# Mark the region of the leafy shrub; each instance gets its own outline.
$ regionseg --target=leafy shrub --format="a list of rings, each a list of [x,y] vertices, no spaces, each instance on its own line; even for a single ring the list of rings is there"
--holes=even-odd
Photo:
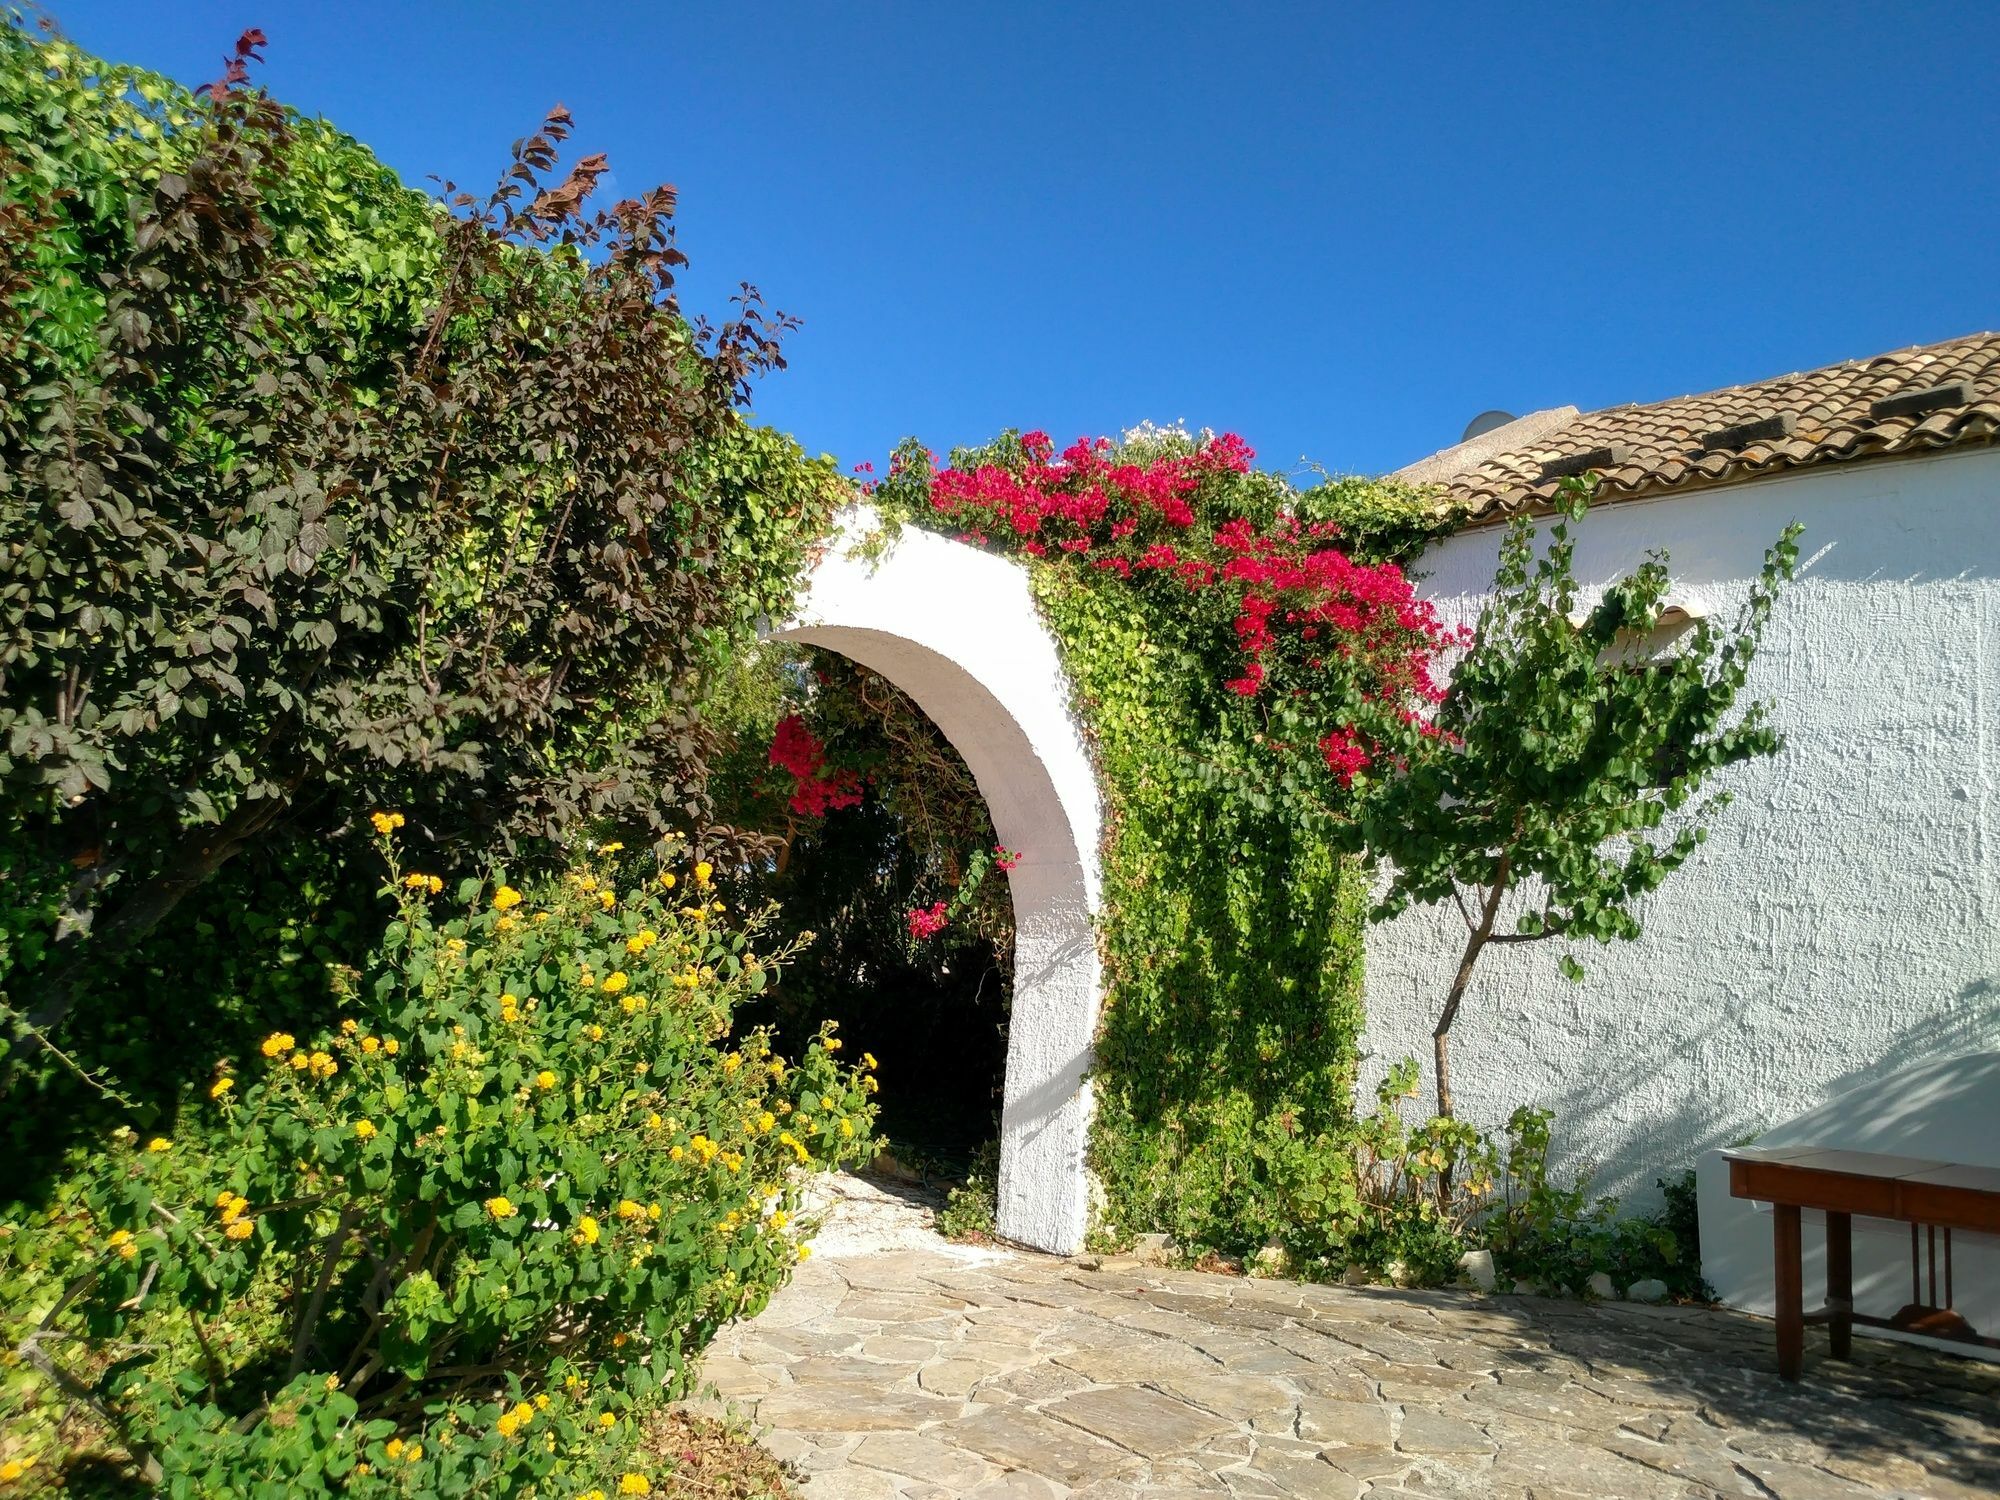
[[[242,84],[261,36],[246,33],[229,81],[200,97],[37,36],[17,17],[0,28],[0,532],[0,772],[6,840],[65,882],[50,953],[6,997],[44,1028],[60,1022],[105,962],[136,947],[193,889],[286,830],[324,837],[387,797],[410,813],[412,835],[474,867],[493,850],[542,847],[579,821],[612,818],[656,834],[707,822],[697,684],[725,641],[790,589],[802,549],[834,501],[832,476],[784,439],[751,433],[741,411],[752,376],[778,366],[786,320],[749,294],[719,327],[687,315],[677,301],[672,189],[591,208],[601,156],[558,166],[571,123],[561,110],[519,144],[499,189],[438,204],[406,190],[361,148]]]
[[[1285,1242],[1295,1261],[1341,1275],[1352,1269],[1406,1284],[1439,1285],[1455,1278],[1459,1259],[1467,1249],[1490,1249],[1501,1282],[1524,1281],[1551,1292],[1581,1294],[1593,1273],[1604,1272],[1620,1290],[1641,1279],[1660,1278],[1674,1296],[1703,1296],[1690,1186],[1651,1217],[1621,1216],[1616,1198],[1589,1195],[1587,1177],[1562,1185],[1548,1172],[1554,1117],[1548,1109],[1516,1109],[1498,1139],[1453,1116],[1434,1115],[1412,1126],[1401,1115],[1401,1105],[1418,1094],[1419,1065],[1407,1058],[1391,1069],[1378,1089],[1376,1110],[1356,1126],[1351,1153],[1337,1159],[1351,1174],[1351,1208],[1317,1219],[1304,1216]]]
[[[221,1059],[206,1086],[207,1129],[147,1140],[127,1129],[32,1253],[75,1274],[25,1346],[35,1364],[105,1415],[170,1492],[468,1494],[479,1488],[613,1475],[634,1437],[632,1412],[687,1385],[689,1363],[728,1319],[755,1311],[805,1252],[795,1223],[797,1172],[863,1159],[872,1152],[874,1078],[837,1060],[841,1040],[825,1029],[793,1066],[774,1056],[764,1033],[730,1038],[733,1013],[795,950],[758,951],[769,911],[731,923],[705,862],[680,871],[618,860],[615,843],[561,879],[521,890],[468,879],[442,912],[439,878],[392,867],[398,915],[367,969],[343,983],[347,1018],[320,1037],[272,1033],[248,1056]]]
[[[936,1215],[935,1224],[940,1233],[953,1240],[980,1240],[991,1237],[996,1231],[997,1211],[998,1141],[988,1144],[978,1155],[964,1181],[949,1190],[946,1206]]]

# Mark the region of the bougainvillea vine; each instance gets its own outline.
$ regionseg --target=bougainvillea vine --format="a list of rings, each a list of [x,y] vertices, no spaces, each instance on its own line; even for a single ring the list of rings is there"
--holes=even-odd
[[[826,814],[861,802],[860,779],[851,769],[826,769],[824,744],[809,729],[800,715],[791,713],[778,721],[769,753],[769,763],[788,772],[795,783],[787,805],[795,815],[823,818]]]
[[[1195,442],[1121,447],[1107,438],[1079,439],[1058,453],[1047,433],[1032,430],[941,466],[913,442],[898,449],[882,482],[865,486],[893,509],[949,528],[963,542],[1115,574],[1139,587],[1157,579],[1192,596],[1220,591],[1231,603],[1234,671],[1223,683],[1233,695],[1264,707],[1273,749],[1312,747],[1343,790],[1412,728],[1428,733],[1428,713],[1444,695],[1436,667],[1445,652],[1464,643],[1463,632],[1446,628],[1395,562],[1360,562],[1341,546],[1342,526],[1278,511],[1271,516],[1225,515],[1200,503],[1206,486],[1228,492],[1250,475],[1254,451],[1236,434],[1207,435]]]

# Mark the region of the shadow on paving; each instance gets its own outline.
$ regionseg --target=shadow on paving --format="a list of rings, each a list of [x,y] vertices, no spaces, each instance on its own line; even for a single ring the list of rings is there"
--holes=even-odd
[[[1810,1344],[1806,1380],[1794,1386],[1777,1379],[1769,1323],[1719,1310],[1316,1286],[1111,1264],[1098,1271],[1050,1257],[939,1245],[937,1249],[814,1259],[755,1322],[725,1331],[703,1366],[717,1398],[757,1421],[768,1447],[795,1466],[809,1500],[1033,1500],[1267,1496],[1685,1497],[1962,1496],[2000,1493],[2000,1367],[1863,1338],[1845,1365]]]

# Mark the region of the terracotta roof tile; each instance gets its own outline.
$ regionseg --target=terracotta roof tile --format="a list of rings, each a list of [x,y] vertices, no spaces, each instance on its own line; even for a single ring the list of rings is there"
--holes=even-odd
[[[1409,468],[1404,475],[1441,484],[1445,501],[1460,506],[1474,519],[1503,515],[1544,503],[1554,495],[1558,480],[1541,478],[1544,466],[1596,450],[1625,449],[1594,472],[1600,502],[1730,482],[1813,464],[1993,442],[2000,438],[2000,333],[1989,332],[1700,395],[1575,415],[1551,429],[1543,423],[1526,445],[1493,453],[1468,452],[1466,468],[1449,468],[1450,450]],[[1959,381],[1970,382],[1972,401],[1912,414],[1876,418],[1871,409],[1874,402]],[[1787,413],[1795,419],[1790,436],[1762,436],[1738,448],[1703,451],[1706,436]]]

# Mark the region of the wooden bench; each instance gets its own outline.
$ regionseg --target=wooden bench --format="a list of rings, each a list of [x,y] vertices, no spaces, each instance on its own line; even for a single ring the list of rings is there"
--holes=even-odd
[[[1980,1336],[1953,1308],[1952,1231],[2000,1233],[2000,1169],[1821,1147],[1744,1147],[1722,1153],[1729,1163],[1731,1196],[1772,1204],[1778,1361],[1781,1377],[1796,1381],[1802,1372],[1804,1324],[1823,1321],[1830,1326],[1832,1356],[1844,1359],[1851,1356],[1851,1329],[1856,1322],[2000,1348],[2000,1339]],[[1912,1268],[1912,1301],[1889,1318],[1857,1314],[1853,1308],[1851,1222],[1856,1215],[1910,1223]],[[1807,1315],[1802,1306],[1801,1210],[1825,1212],[1827,1297],[1821,1310]],[[1943,1239],[1942,1302],[1939,1298],[1939,1230]],[[1928,1298],[1921,1273],[1928,1259]]]

